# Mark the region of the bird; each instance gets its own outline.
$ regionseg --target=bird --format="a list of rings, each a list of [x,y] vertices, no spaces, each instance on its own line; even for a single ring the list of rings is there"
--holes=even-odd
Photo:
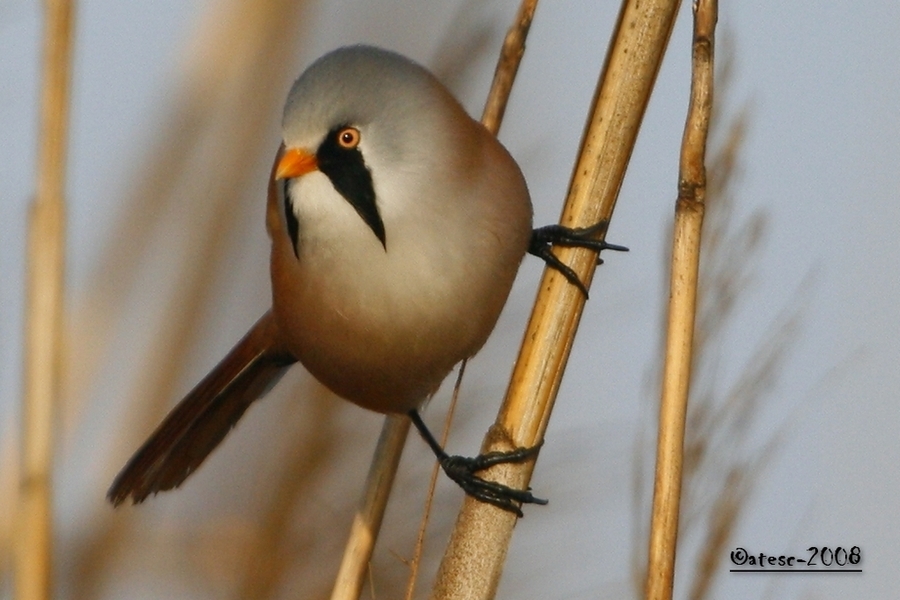
[[[595,238],[605,224],[575,230],[557,225],[532,229],[532,202],[520,167],[496,137],[470,116],[438,79],[418,63],[391,51],[363,44],[338,48],[317,59],[295,81],[287,97],[282,120],[282,139],[268,181],[265,223],[271,242],[270,265],[272,306],[222,360],[177,404],[118,474],[108,492],[108,500],[117,507],[130,497],[135,505],[158,492],[178,487],[204,461],[252,404],[276,384],[286,370],[297,362],[337,396],[378,413],[407,414],[437,457],[445,471],[467,494],[521,516],[521,504],[546,504],[546,499],[482,478],[478,473],[494,463],[529,461],[540,446],[471,457],[449,456],[428,430],[418,411],[457,364],[477,353],[492,332],[526,253],[538,255],[587,294],[576,274],[552,254],[551,244],[575,245],[592,249],[625,249]]]

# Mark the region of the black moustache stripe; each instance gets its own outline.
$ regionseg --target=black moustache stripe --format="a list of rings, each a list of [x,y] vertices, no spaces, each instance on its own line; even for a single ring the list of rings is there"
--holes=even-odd
[[[338,132],[346,127],[340,126],[330,131],[318,149],[316,155],[319,170],[329,178],[337,191],[350,203],[386,249],[386,238],[384,226],[376,204],[376,197],[371,174],[364,161],[362,154],[358,148],[349,149],[341,146],[337,140]]]
[[[292,203],[288,190],[290,179],[285,179],[283,182],[282,192],[284,197],[284,207],[287,226],[289,235],[292,242],[292,246],[295,256],[299,259],[298,241],[299,231],[299,222],[293,210]]]

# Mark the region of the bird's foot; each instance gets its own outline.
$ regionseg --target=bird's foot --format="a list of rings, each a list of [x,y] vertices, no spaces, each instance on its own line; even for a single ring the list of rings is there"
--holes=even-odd
[[[521,504],[547,504],[547,500],[534,497],[529,490],[520,490],[480,477],[477,473],[499,464],[522,463],[537,455],[542,443],[527,448],[520,447],[510,451],[492,451],[472,458],[448,455],[430,432],[416,409],[412,409],[407,413],[413,424],[434,453],[446,475],[459,485],[465,493],[472,497],[522,517]]]
[[[519,490],[497,482],[487,480],[477,475],[478,472],[498,464],[521,463],[535,456],[540,448],[539,444],[528,448],[520,448],[510,451],[495,451],[479,455],[475,457],[447,456],[440,459],[440,464],[448,477],[458,484],[469,496],[515,514],[521,518],[523,515],[520,504],[533,504],[546,505],[548,500],[537,498],[528,490]]]
[[[598,252],[597,265],[602,264],[603,260],[598,255],[603,250],[628,251],[627,247],[608,243],[602,239],[598,239],[594,237],[597,233],[605,232],[609,221],[601,221],[591,226],[582,228],[571,228],[560,225],[549,225],[537,228],[533,230],[528,252],[544,260],[547,265],[561,273],[569,282],[579,288],[586,297],[588,297],[587,288],[572,268],[565,264],[553,253],[551,248],[553,244],[570,247],[586,248]]]

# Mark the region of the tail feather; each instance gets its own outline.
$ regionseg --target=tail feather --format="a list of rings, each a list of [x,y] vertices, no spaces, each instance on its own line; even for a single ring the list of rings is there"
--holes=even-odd
[[[212,371],[172,410],[116,477],[106,497],[117,507],[130,496],[135,504],[141,502],[149,495],[177,487],[196,469],[222,440],[251,404],[267,392],[296,360],[294,356],[279,347],[277,331],[271,312],[267,312]]]

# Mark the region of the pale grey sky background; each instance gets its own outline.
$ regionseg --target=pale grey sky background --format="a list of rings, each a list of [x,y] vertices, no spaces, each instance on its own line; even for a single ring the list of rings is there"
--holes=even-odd
[[[900,3],[838,1],[814,5],[766,1],[720,5],[719,42],[734,49],[734,77],[727,108],[750,107],[738,192],[743,214],[764,209],[770,224],[756,274],[732,332],[733,345],[722,356],[725,377],[737,371],[780,310],[795,299],[801,282],[810,287],[803,325],[765,415],[762,429],[785,427],[786,438],[749,502],[748,511],[731,543],[758,552],[803,555],[808,546],[862,547],[862,575],[719,575],[716,598],[893,598],[900,587],[900,519],[896,505],[900,492],[900,315],[900,245],[896,233],[900,217]],[[630,246],[630,254],[608,256],[595,282],[532,486],[552,499],[549,508],[530,510],[518,527],[504,579],[543,597],[565,580],[566,598],[625,597],[633,541],[631,498],[634,440],[648,416],[648,371],[656,358],[661,305],[666,295],[660,273],[667,226],[673,211],[678,153],[688,93],[690,4],[684,3],[609,232],[609,240]],[[202,14],[216,2],[125,3],[89,0],[78,3],[69,176],[69,305],[78,306],[121,203],[168,94],[174,91],[182,56]],[[616,11],[616,3],[546,0],[539,8],[501,137],[523,168],[533,196],[537,224],[555,221]],[[25,224],[34,178],[40,15],[38,3],[10,0],[0,7],[0,198],[5,213],[0,225],[0,454],[12,456],[19,416]],[[427,65],[434,64],[440,35],[463,2],[421,3],[382,0],[367,3],[333,2],[313,12],[303,31],[310,39],[296,60],[296,73],[321,53],[345,43],[368,42],[395,49]],[[111,380],[90,390],[100,405],[60,443],[58,531],[63,549],[77,537],[85,514],[94,514],[113,472],[96,472],[91,459],[108,447],[116,425],[103,421],[105,407],[124,405],[125,382],[142,342],[121,333],[103,368]],[[472,387],[501,395],[510,364],[541,266],[528,260],[514,291],[514,296],[482,358],[472,361]],[[265,307],[267,290],[261,289],[243,306],[225,298],[206,356],[198,356],[194,376],[202,375]],[[492,48],[498,48],[516,2],[470,3],[471,27],[490,23]],[[458,93],[472,114],[480,111],[495,61],[491,51]],[[483,406],[455,439],[455,450],[474,449],[495,409]],[[150,285],[121,300],[135,316],[167,301]],[[143,598],[163,597],[139,576],[110,588],[108,597],[144,585]],[[253,280],[265,284],[267,252],[242,258],[242,265],[258,264]],[[261,197],[253,248],[265,247]],[[59,597],[66,598],[65,558],[61,560]],[[0,597],[9,597],[8,570],[0,576]],[[0,486],[15,485],[6,460]],[[354,413],[372,431],[379,419]],[[189,590],[197,597],[218,597],[208,590]],[[500,597],[518,597],[510,583]],[[228,286],[241,295],[240,282]]]

